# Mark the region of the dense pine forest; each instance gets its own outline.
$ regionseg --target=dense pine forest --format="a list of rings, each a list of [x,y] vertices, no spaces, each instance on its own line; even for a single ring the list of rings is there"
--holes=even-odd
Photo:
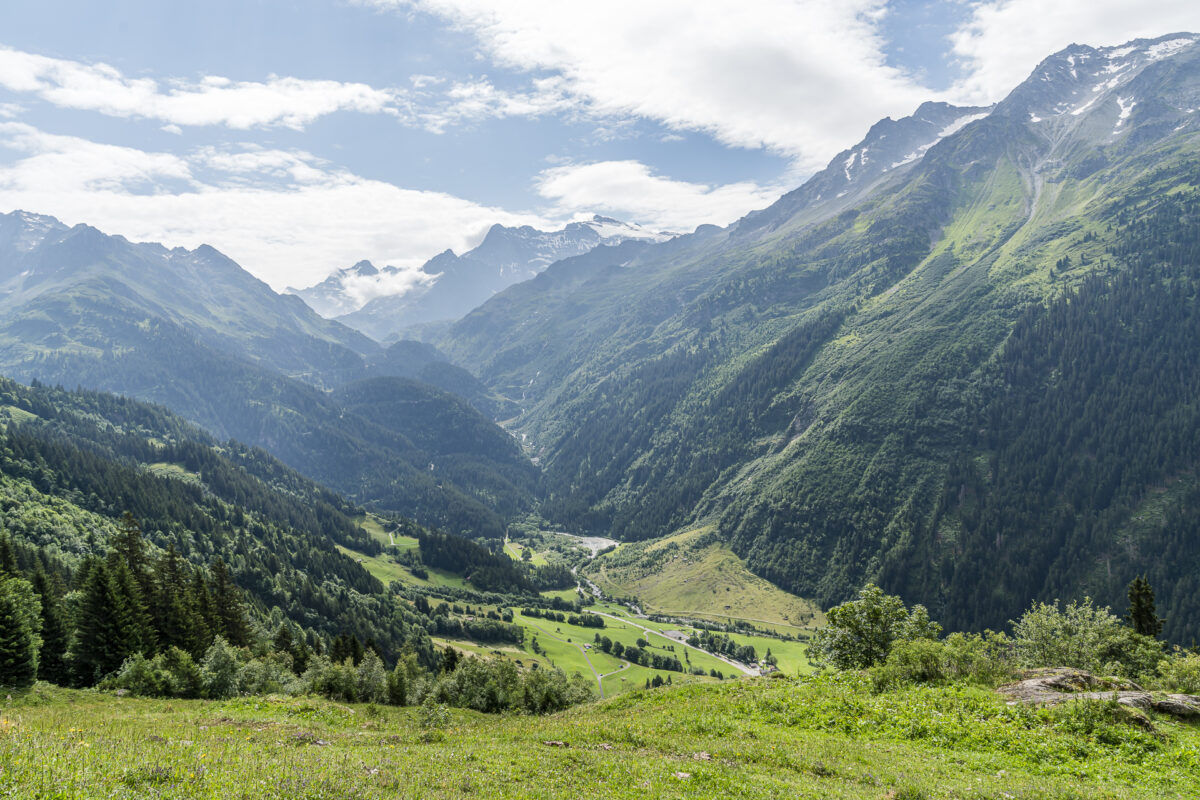
[[[402,705],[419,692],[438,692],[446,703],[471,706],[478,682],[500,681],[508,687],[505,699],[488,701],[479,710],[552,710],[590,696],[590,690],[555,670],[524,676],[507,665],[460,662],[454,649],[435,650],[431,635],[489,643],[521,643],[524,631],[508,615],[476,613],[468,606],[389,589],[340,548],[374,558],[385,548],[358,524],[362,510],[253,447],[215,440],[162,408],[103,393],[4,382],[0,386],[0,408],[6,426],[0,444],[0,501],[5,529],[0,533],[0,685],[25,686],[37,679],[65,686],[101,686],[157,696],[220,697],[233,693],[304,692]],[[562,583],[563,566],[521,564],[462,537],[428,531],[410,520],[395,519],[387,523],[395,535],[417,540],[419,548],[406,554],[415,571],[438,567],[464,576],[470,587],[442,593],[469,601],[540,603],[538,585]]]
[[[1166,198],[1136,198],[1112,211],[1111,242],[1100,259],[1122,267],[1100,271],[1047,306],[1031,306],[1018,322],[997,363],[988,372],[971,444],[951,467],[942,508],[961,525],[961,538],[932,554],[940,569],[922,573],[918,559],[889,576],[889,583],[924,596],[942,596],[942,614],[951,625],[980,624],[1001,628],[1013,601],[1027,596],[1052,601],[1064,585],[1074,585],[1115,606],[1129,578],[1129,563],[1142,565],[1159,591],[1170,640],[1187,643],[1200,636],[1200,587],[1194,567],[1200,551],[1194,532],[1197,492],[1195,471],[1200,459],[1200,351],[1200,195],[1190,192]],[[931,585],[916,585],[918,574]],[[941,514],[930,524],[943,525]]]

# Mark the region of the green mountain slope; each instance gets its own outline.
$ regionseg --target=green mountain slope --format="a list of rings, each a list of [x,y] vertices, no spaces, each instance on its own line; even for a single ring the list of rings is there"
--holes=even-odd
[[[101,307],[109,298],[120,301],[122,315],[132,319],[163,319],[181,326],[213,348],[312,382],[337,382],[356,372],[362,355],[379,352],[380,346],[360,334],[317,315],[296,297],[279,295],[212,247],[168,250],[157,244],[135,244],[82,224],[69,229],[55,219],[22,212],[0,215],[0,344],[6,364],[34,358],[48,350],[88,351],[100,344],[91,338],[106,333]],[[95,327],[80,325],[94,319]]]
[[[440,346],[526,410],[517,426],[534,444],[546,468],[544,514],[564,524],[643,539],[709,519],[754,571],[801,595],[832,604],[870,578],[925,604],[956,626],[1001,625],[1032,600],[1088,593],[1115,605],[1132,576],[1151,571],[1166,605],[1178,609],[1172,635],[1183,640],[1200,630],[1186,598],[1198,552],[1193,538],[1137,524],[1160,487],[1191,475],[1198,452],[1186,396],[1199,367],[1189,341],[1195,159],[1200,148],[1200,47],[1192,35],[1099,50],[1078,45],[1051,58],[985,117],[975,111],[922,152],[889,151],[883,127],[799,191],[724,231],[707,229],[658,247],[593,250],[499,295],[455,326]],[[989,457],[1012,470],[1012,481],[1026,486],[1027,468],[1039,468],[1037,492],[1015,491],[1010,483],[964,490],[963,463],[982,464],[977,481],[1009,480],[987,465]],[[1093,308],[1106,326],[1089,337],[1053,304]],[[1063,353],[1057,361],[1039,361],[1013,331],[1040,318],[1038,346]],[[1159,392],[1133,392],[1148,380],[1147,364],[1170,365]],[[1092,397],[1064,378],[1065,367],[1099,362],[1084,383]],[[1160,339],[1118,335],[1133,322],[1113,309],[1137,307],[1137,322]],[[1126,449],[1094,446],[1122,426],[1146,435],[1118,437]],[[889,167],[854,176],[866,154]],[[1033,371],[1015,388],[1003,377],[1018,367]],[[1165,520],[1186,517],[1187,505],[1158,509]],[[1024,424],[1043,426],[1007,451]],[[1177,542],[1170,563],[1161,558],[1166,541]],[[1182,489],[1170,501],[1187,504]]]
[[[120,515],[131,511],[151,546],[164,550],[172,546],[189,565],[203,566],[220,557],[250,601],[259,620],[277,623],[288,618],[313,636],[330,637],[350,631],[395,655],[408,640],[425,653],[432,652],[419,615],[392,599],[378,581],[338,550],[337,545],[378,553],[381,546],[356,524],[357,509],[338,496],[300,476],[264,452],[231,442],[222,445],[163,409],[107,394],[25,386],[0,378],[0,396],[5,424],[0,446],[0,505],[22,569],[40,566],[66,580],[83,565],[86,556],[110,549]]]

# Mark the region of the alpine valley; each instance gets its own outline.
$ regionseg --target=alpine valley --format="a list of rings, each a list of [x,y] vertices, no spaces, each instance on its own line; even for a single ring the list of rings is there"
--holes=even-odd
[[[674,235],[598,216],[550,232],[497,225],[461,256],[447,249],[415,272],[360,261],[313,286],[278,293],[211,246],[172,249],[19,209],[0,218],[0,685],[22,687],[0,713],[0,797],[370,797],[1188,797],[1200,792],[1200,655],[1200,547],[1200,34],[1180,33],[1109,47],[1071,46],[1047,58],[1000,102],[983,108],[927,102],[903,119],[885,118],[796,189],[729,225]]]

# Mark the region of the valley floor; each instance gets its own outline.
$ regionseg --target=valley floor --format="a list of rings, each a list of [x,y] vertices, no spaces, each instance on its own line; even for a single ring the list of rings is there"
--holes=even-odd
[[[1155,719],[1156,732],[1088,726],[1084,714],[1064,715],[1011,707],[989,691],[969,688],[909,689],[875,696],[863,679],[845,677],[761,679],[634,692],[548,717],[500,717],[453,709],[350,706],[310,698],[250,698],[227,701],[156,701],[44,688],[14,698],[0,714],[0,797],[40,798],[400,798],[459,797],[600,798],[716,797],[763,798],[1129,798],[1194,797],[1200,794],[1200,726]]]

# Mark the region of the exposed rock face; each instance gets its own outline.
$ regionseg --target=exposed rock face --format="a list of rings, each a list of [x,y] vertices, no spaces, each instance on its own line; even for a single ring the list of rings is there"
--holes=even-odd
[[[1027,671],[1022,680],[999,687],[996,691],[1010,698],[1010,704],[1021,703],[1050,705],[1078,699],[1095,699],[1108,700],[1114,698],[1122,705],[1144,711],[1152,710],[1182,718],[1200,717],[1200,697],[1180,694],[1162,695],[1146,691],[1136,684],[1127,681],[1099,678],[1084,671],[1070,668],[1045,668]]]

